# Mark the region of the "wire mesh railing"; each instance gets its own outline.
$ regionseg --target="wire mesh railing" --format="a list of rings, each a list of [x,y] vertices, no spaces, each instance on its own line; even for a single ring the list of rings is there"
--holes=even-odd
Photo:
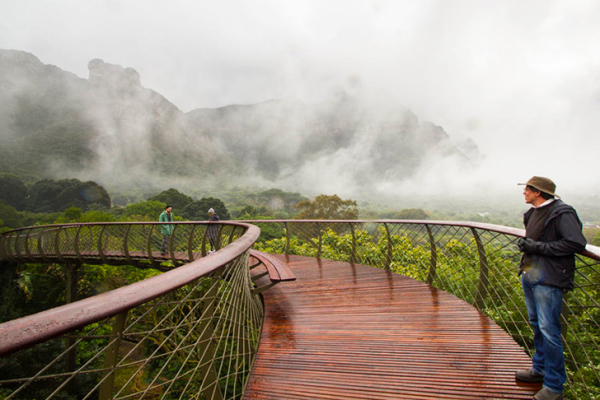
[[[0,258],[10,261],[31,262],[90,263],[121,264],[143,267],[152,267],[163,270],[194,261],[236,240],[243,230],[240,226],[228,223],[212,223],[190,222],[162,223],[153,222],[137,223],[100,223],[53,225],[28,227],[3,233],[0,242]],[[162,226],[172,226],[171,235],[162,235]]]
[[[528,323],[527,313],[519,278],[517,274],[521,254],[517,246],[517,240],[524,235],[524,230],[478,223],[436,221],[359,221],[287,220],[275,221],[255,220],[246,222],[258,225],[263,233],[255,246],[259,251],[339,260],[373,266],[409,276],[451,293],[473,305],[490,317],[516,340],[529,354],[533,355],[533,332]],[[584,254],[577,255],[575,289],[564,296],[562,328],[569,383],[567,394],[576,399],[600,399],[600,250],[593,246],[588,246]]]
[[[524,230],[477,223],[436,221],[387,221],[259,220],[213,225],[211,234],[207,223],[176,223],[162,255],[163,236],[158,223],[75,224],[27,228],[4,233],[0,240],[0,259],[19,262],[106,263],[155,268],[170,272],[123,288],[65,306],[61,315],[52,309],[33,325],[21,325],[11,322],[0,325],[0,399],[11,398],[188,398],[240,398],[258,340],[263,310],[253,291],[247,267],[248,249],[256,241],[254,248],[271,253],[294,254],[373,266],[409,276],[451,293],[473,305],[490,317],[507,332],[531,355],[533,351],[533,338],[517,273],[520,255],[516,242]],[[577,256],[575,289],[564,297],[562,325],[568,376],[567,397],[581,399],[600,399],[600,250],[589,245],[585,253]],[[66,327],[62,324],[82,315],[93,316],[84,323]],[[123,299],[138,298],[141,293],[145,300],[126,307],[122,306]],[[172,277],[184,272],[188,274],[185,283],[172,284]],[[212,237],[214,247],[224,249],[208,257]],[[251,223],[261,228],[260,235],[243,223]],[[53,333],[46,339],[39,332]],[[171,289],[164,291],[165,281]]]
[[[248,267],[249,250],[260,234],[256,227],[238,223],[218,223],[218,246],[221,250],[207,257],[202,257],[208,250],[205,232],[211,224],[179,223],[168,242],[167,261],[188,264],[126,286],[56,308],[0,324],[0,399],[207,399],[241,399],[258,344],[263,318],[263,308],[260,297],[255,294]],[[6,233],[0,240],[3,260],[82,262],[97,259],[120,263],[136,259],[142,264],[142,257],[158,259],[162,237],[156,237],[154,224],[83,224],[77,225],[30,228]]]

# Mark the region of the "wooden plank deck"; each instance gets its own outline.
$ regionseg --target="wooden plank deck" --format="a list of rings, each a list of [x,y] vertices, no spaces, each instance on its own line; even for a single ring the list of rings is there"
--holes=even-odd
[[[530,359],[508,334],[472,306],[449,294],[412,279],[366,266],[295,256],[275,256],[288,263],[297,278],[296,282],[282,282],[264,293],[266,312],[260,345],[244,398],[249,399],[530,399],[541,386],[517,383],[514,377],[514,370],[530,367]]]

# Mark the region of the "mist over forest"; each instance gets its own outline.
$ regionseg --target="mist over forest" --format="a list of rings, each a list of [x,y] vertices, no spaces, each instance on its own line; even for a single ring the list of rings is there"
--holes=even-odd
[[[95,180],[109,187],[127,188],[138,185],[175,186],[183,189],[191,185],[236,184],[279,187],[310,194],[327,193],[366,198],[380,196],[393,187],[411,181],[426,169],[441,165],[451,166],[457,170],[475,168],[482,156],[473,140],[454,141],[440,126],[421,120],[408,108],[374,100],[361,91],[360,81],[353,81],[333,91],[328,98],[317,104],[308,104],[296,99],[274,99],[251,105],[232,105],[214,109],[198,109],[185,113],[158,93],[142,86],[140,75],[133,69],[110,64],[98,59],[89,62],[89,79],[82,79],[57,67],[44,64],[32,54],[4,49],[0,53],[0,83],[3,89],[0,95],[0,130],[3,143],[0,168],[4,171],[50,178],[74,177]]]
[[[146,193],[146,197],[172,187],[195,196],[224,194],[231,188],[241,187],[259,191],[276,188],[312,197],[322,194],[336,195],[361,201],[363,209],[398,209],[406,208],[439,209],[459,213],[469,210],[486,215],[491,211],[517,215],[525,207],[514,182],[510,182],[510,193],[494,192],[469,180],[485,157],[472,139],[455,139],[434,122],[423,121],[411,110],[381,96],[365,91],[357,77],[334,89],[318,102],[309,103],[296,98],[274,99],[255,104],[195,109],[185,113],[159,93],[142,85],[138,71],[96,59],[88,62],[89,76],[86,80],[52,65],[45,64],[32,54],[15,50],[0,50],[0,172],[15,174],[32,183],[41,179],[77,179],[97,182],[113,193]],[[574,203],[590,210],[583,215],[597,221],[597,198],[581,196]],[[468,191],[458,193],[447,190],[449,181],[460,182]]]

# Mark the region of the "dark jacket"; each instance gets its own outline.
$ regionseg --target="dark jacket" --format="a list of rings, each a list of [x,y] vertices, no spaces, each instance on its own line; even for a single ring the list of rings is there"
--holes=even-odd
[[[561,288],[565,290],[572,290],[574,286],[575,254],[585,249],[586,240],[582,233],[582,225],[575,210],[560,200],[555,200],[554,209],[546,221],[536,244],[535,249],[535,254],[531,254],[531,266],[525,266],[522,259],[519,274],[523,272],[527,273],[532,284],[541,284]],[[524,224],[526,228],[534,208],[530,208],[524,215]]]

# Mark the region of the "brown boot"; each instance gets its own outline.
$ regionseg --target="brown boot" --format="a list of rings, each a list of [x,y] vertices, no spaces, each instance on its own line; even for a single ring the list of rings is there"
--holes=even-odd
[[[564,399],[564,397],[562,393],[558,393],[550,390],[544,387],[534,395],[533,399],[536,400],[560,400]]]
[[[515,373],[515,376],[517,380],[524,382],[543,382],[544,380],[544,376],[543,374],[539,374],[532,369],[529,369],[525,370],[520,370]]]

